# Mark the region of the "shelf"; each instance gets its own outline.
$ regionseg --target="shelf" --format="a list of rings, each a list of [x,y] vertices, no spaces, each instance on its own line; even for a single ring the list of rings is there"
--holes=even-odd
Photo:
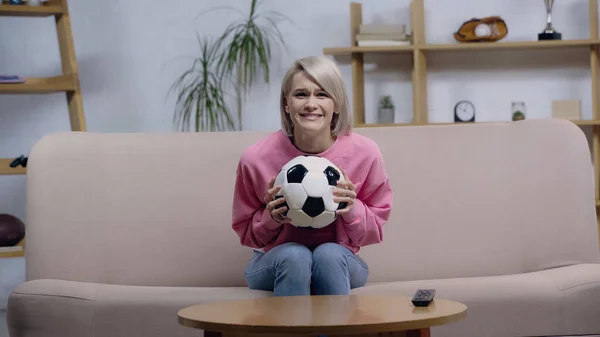
[[[528,50],[554,48],[566,49],[570,48],[591,47],[600,46],[600,40],[591,40],[585,39],[583,40],[571,40],[549,41],[535,41],[499,42],[460,43],[452,44],[432,44],[420,46],[419,49],[427,51],[447,51],[470,50],[484,50],[511,49]]]
[[[0,94],[42,94],[60,92],[76,91],[77,85],[76,77],[72,75],[62,75],[60,76],[45,78],[27,78],[25,83],[12,84],[10,83],[0,83]]]
[[[380,124],[376,123],[368,124],[358,124],[355,126],[359,128],[364,127],[390,127],[413,126],[423,126],[430,125],[428,126],[437,125],[455,125],[478,124],[505,123],[515,123],[519,121],[490,121],[488,122],[438,122],[428,123],[428,122],[420,124],[414,123],[398,123]],[[600,125],[600,120],[570,120],[575,124],[581,126],[596,125]]]
[[[572,120],[573,123],[577,125],[583,126],[590,125],[600,125],[600,120]]]
[[[357,53],[410,53],[415,49],[413,45],[406,46],[385,46],[363,47],[357,47],[359,46],[350,47],[326,48],[322,51],[327,55],[339,55]]]
[[[15,159],[7,159],[1,158],[0,161],[0,175],[15,175],[26,174],[26,168],[22,167],[23,166],[18,166],[14,168],[10,167],[10,163]]]
[[[32,6],[22,5],[18,5],[0,4],[0,16],[30,17],[43,17],[59,15],[63,14],[64,10],[61,6],[57,5]]]
[[[7,252],[0,252],[0,258],[9,258],[20,257],[24,257],[24,252],[22,249],[21,251]]]
[[[18,247],[22,247],[22,249],[18,251],[5,251],[7,252],[0,251],[0,258],[6,258],[23,257],[25,254],[24,250],[25,244],[25,239],[22,239],[17,245]],[[0,247],[3,248],[5,247]]]
[[[435,51],[488,50],[508,50],[513,49],[524,50],[547,49],[554,48],[563,49],[587,47],[596,47],[600,46],[600,40],[594,40],[584,39],[582,40],[539,41],[496,42],[463,43],[447,44],[429,44],[421,45],[397,46],[358,47],[356,46],[350,47],[324,48],[323,53],[327,55],[339,55],[357,53],[409,53],[415,50],[429,51],[431,52]]]
[[[0,17],[54,17],[57,44],[60,57],[61,74],[57,76],[26,78],[24,83],[0,83],[0,94],[40,94],[61,93],[65,94],[66,102],[68,107],[69,119],[72,131],[87,131],[86,122],[83,107],[83,100],[80,88],[74,42],[67,0],[48,0],[45,5],[38,6],[18,5],[7,4],[2,2],[7,0],[0,0]],[[23,166],[9,167],[16,158],[0,158],[0,175],[24,175],[28,172]],[[24,257],[26,255],[25,238],[17,245],[23,248],[16,250],[12,247],[0,247],[0,258]]]

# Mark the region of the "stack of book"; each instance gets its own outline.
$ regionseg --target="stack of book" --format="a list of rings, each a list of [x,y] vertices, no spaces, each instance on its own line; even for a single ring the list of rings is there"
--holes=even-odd
[[[411,45],[411,36],[406,33],[406,25],[378,24],[362,24],[356,38],[358,46],[394,46]]]
[[[17,75],[0,75],[0,83],[24,83],[25,81],[25,79]]]

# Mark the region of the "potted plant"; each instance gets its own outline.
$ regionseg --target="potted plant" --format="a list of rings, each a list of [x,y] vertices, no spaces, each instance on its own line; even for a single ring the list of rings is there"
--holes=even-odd
[[[391,96],[382,96],[379,103],[378,116],[378,123],[385,124],[389,124],[394,123],[395,118],[394,117],[394,105],[391,99]]]
[[[170,92],[177,91],[177,98],[173,122],[179,130],[189,131],[192,121],[195,131],[222,131],[236,128],[231,111],[226,103],[226,96],[231,92],[226,89],[231,88],[235,95],[237,110],[237,129],[242,130],[242,105],[255,80],[262,74],[263,82],[270,83],[270,64],[273,47],[286,45],[275,19],[277,17],[286,18],[281,14],[273,11],[259,12],[259,0],[250,0],[250,10],[248,15],[229,24],[223,33],[213,41],[199,37],[200,55],[193,63],[191,68],[187,70],[173,83]]]
[[[520,101],[518,102],[512,102],[511,106],[512,112],[512,120],[514,121],[525,120],[526,109],[525,104],[525,103]]]

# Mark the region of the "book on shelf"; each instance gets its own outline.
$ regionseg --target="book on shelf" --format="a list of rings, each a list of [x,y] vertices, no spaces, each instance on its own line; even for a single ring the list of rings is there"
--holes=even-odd
[[[360,32],[366,34],[385,34],[406,33],[406,25],[400,24],[360,24]]]
[[[24,78],[21,77],[17,75],[0,75],[0,83],[23,83],[25,82]]]
[[[365,47],[384,46],[406,46],[411,45],[411,41],[405,41],[383,40],[362,40],[364,41],[359,41],[357,42],[359,47]]]
[[[408,45],[412,44],[410,35],[406,33],[406,25],[378,24],[362,24],[356,36],[356,42],[358,46],[397,46]]]
[[[402,41],[408,40],[407,39],[407,35],[405,34],[368,34],[358,33],[355,40],[360,41],[381,40]]]

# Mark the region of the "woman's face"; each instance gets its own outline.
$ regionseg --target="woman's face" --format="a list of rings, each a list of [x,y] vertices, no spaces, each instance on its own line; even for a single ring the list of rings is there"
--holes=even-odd
[[[299,72],[294,75],[290,92],[287,97],[287,110],[294,126],[295,132],[303,132],[312,134],[323,133],[331,133],[330,127],[334,111],[335,105],[333,100],[328,93],[321,88],[303,72]]]

